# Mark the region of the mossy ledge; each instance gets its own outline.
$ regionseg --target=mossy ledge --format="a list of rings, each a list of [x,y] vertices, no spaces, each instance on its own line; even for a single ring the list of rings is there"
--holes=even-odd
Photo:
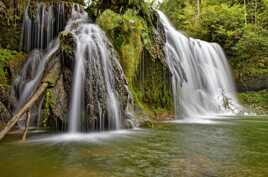
[[[168,115],[173,114],[171,85],[170,82],[170,73],[164,61],[165,55],[163,49],[165,41],[165,36],[162,25],[159,22],[156,12],[143,1],[138,0],[136,1],[117,2],[112,1],[107,4],[98,4],[95,0],[96,14],[95,12],[96,22],[106,33],[110,39],[119,55],[119,60],[123,68],[128,81],[129,85],[135,104],[136,112],[145,113],[151,117],[162,119],[167,116],[158,116],[161,115]],[[89,14],[94,14],[90,8],[89,10]]]

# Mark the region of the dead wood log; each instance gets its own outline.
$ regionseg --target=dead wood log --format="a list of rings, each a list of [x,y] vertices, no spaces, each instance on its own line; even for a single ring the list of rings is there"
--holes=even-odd
[[[39,100],[40,96],[41,97],[48,87],[55,85],[59,77],[60,71],[60,65],[57,61],[57,63],[55,63],[49,71],[43,78],[39,87],[37,90],[24,106],[13,116],[0,133],[0,141],[2,140],[11,129],[24,114],[31,109],[35,102]]]

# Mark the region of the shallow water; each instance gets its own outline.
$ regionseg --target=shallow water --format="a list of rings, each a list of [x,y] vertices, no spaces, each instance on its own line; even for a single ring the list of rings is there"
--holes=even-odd
[[[137,176],[152,177],[170,177],[174,176],[179,177],[268,177],[268,118],[261,118],[231,119],[223,119],[211,120],[205,123],[185,122],[180,121],[155,124],[154,129],[139,129],[128,131],[121,131],[99,134],[83,135],[82,137],[77,135],[71,136],[62,135],[58,136],[34,136],[30,138],[30,142],[26,143],[13,142],[7,141],[0,144],[0,177],[7,177],[106,177],[133,177]]]

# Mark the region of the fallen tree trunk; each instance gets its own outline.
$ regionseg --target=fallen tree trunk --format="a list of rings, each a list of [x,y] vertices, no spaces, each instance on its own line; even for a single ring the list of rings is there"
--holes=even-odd
[[[50,70],[45,76],[41,82],[41,84],[35,93],[23,107],[13,116],[0,133],[0,141],[2,140],[11,129],[24,114],[31,109],[35,102],[39,100],[40,96],[45,92],[48,87],[50,87],[56,83],[59,77],[60,71],[60,65],[59,63],[55,63]]]
[[[27,110],[28,111],[39,98],[44,92],[49,85],[48,83],[42,83],[38,90],[37,91],[25,105],[15,114],[7,124],[3,130],[1,131],[0,136],[0,142],[10,130],[24,114]]]

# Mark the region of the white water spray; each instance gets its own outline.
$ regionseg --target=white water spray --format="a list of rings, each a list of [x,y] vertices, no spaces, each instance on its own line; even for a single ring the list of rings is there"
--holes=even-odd
[[[106,105],[108,110],[103,110],[103,108],[99,108],[98,129],[103,130],[107,128],[110,129],[119,129],[121,122],[120,109],[120,105],[117,98],[115,90],[114,75],[111,60],[112,59],[109,55],[109,49],[106,44],[108,40],[105,35],[103,31],[97,26],[93,24],[85,24],[87,23],[79,25],[81,26],[72,33],[75,34],[77,45],[75,57],[75,68],[73,82],[73,90],[71,104],[71,110],[69,115],[70,123],[69,131],[73,133],[79,132],[79,122],[81,122],[82,115],[85,110],[83,108],[83,97],[85,82],[84,84],[86,71],[94,81],[96,76],[102,78],[99,84],[104,83],[105,91],[102,93],[106,95]],[[100,113],[107,112],[107,119]],[[90,67],[85,69],[85,63],[87,63],[87,67]],[[108,122],[105,122],[106,119]],[[95,100],[97,102],[99,101]]]
[[[115,56],[112,51],[112,47],[104,33],[97,25],[91,24],[87,14],[79,5],[72,5],[72,13],[68,22],[65,28],[65,32],[71,33],[75,40],[76,46],[74,60],[74,64],[72,90],[70,105],[69,120],[69,127],[68,131],[71,133],[78,133],[82,131],[95,130],[113,130],[121,128],[121,115],[122,111],[116,89],[116,84],[115,80],[124,78],[123,74],[116,77],[114,72],[123,73],[122,69]],[[16,106],[16,111],[30,98],[37,88],[43,76],[46,67],[51,57],[56,54],[60,46],[59,39],[50,42],[49,47],[45,50],[41,50],[45,47],[43,39],[47,41],[53,40],[54,31],[45,33],[38,27],[41,31],[37,31],[37,43],[32,38],[31,32],[32,26],[32,22],[26,11],[23,27],[25,35],[23,38],[23,45],[27,51],[35,47],[39,49],[32,52],[25,65],[21,73],[14,83],[14,92],[18,99]],[[41,16],[36,19],[42,19],[36,23],[43,28],[43,22],[53,22],[55,19],[53,7],[49,7],[48,11],[44,8],[44,4],[38,4],[38,13]],[[52,24],[48,25],[45,31],[51,31],[56,27]],[[85,96],[85,87],[92,91]],[[99,116],[97,117],[85,117],[90,115]],[[84,105],[86,97],[88,105]],[[58,23],[58,25],[63,24],[64,20]],[[94,107],[94,102],[97,103],[98,107]],[[84,110],[90,104],[90,109]],[[47,15],[42,13],[49,13]],[[25,9],[28,11],[28,7]],[[85,81],[87,78],[87,84]]]
[[[227,60],[223,51],[219,45],[215,43],[210,43],[200,40],[187,37],[175,29],[171,24],[167,18],[162,12],[158,12],[161,22],[165,29],[167,39],[165,48],[166,56],[166,61],[172,74],[172,84],[176,115],[184,117],[193,117],[219,115],[231,115],[237,113],[242,109],[238,102],[235,95],[236,92]]]

